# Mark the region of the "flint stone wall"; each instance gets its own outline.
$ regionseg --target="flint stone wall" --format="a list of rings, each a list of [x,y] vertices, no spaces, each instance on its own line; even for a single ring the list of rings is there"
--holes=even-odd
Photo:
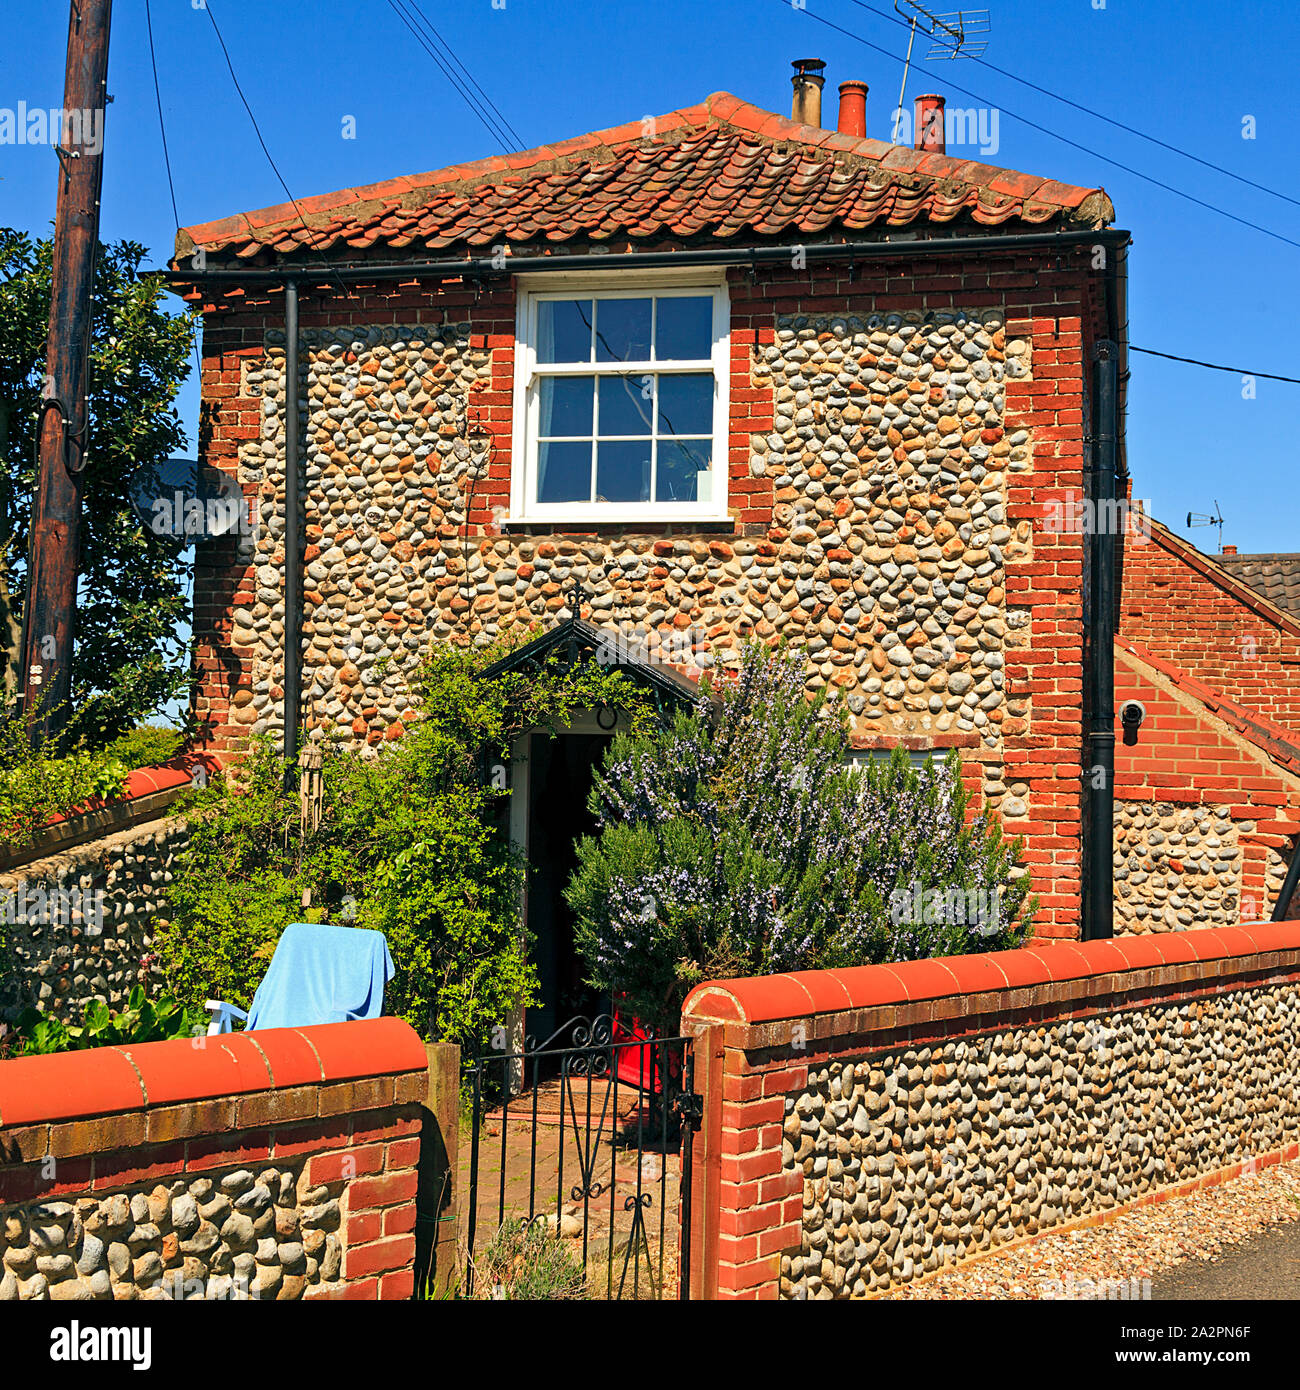
[[[7,1209],[0,1221],[0,1300],[295,1300],[311,1289],[337,1293],[342,1260],[339,1199],[347,1184],[310,1185],[302,1162],[294,1167],[272,1167],[256,1172],[246,1169],[125,1189],[114,1193]]]
[[[409,674],[429,639],[489,642],[509,630],[523,631],[559,614],[566,585],[582,580],[596,624],[643,633],[690,630],[690,659],[700,668],[734,661],[740,640],[781,633],[807,650],[809,689],[828,686],[845,700],[859,734],[970,734],[997,760],[1003,718],[1027,716],[1028,699],[1007,699],[1004,649],[1027,643],[1030,612],[1007,607],[1004,564],[1029,555],[1030,527],[1006,516],[1006,475],[1031,466],[1029,431],[1006,431],[1005,380],[1031,380],[1029,341],[1007,337],[1002,314],[988,310],[937,315],[778,316],[774,342],[755,349],[748,385],[772,396],[771,429],[750,435],[749,476],[773,488],[771,523],[763,537],[691,535],[691,525],[542,541],[490,526],[486,537],[466,535],[466,518],[495,458],[474,398],[492,383],[493,353],[473,341],[469,324],[305,329],[301,390],[307,519],[304,702],[312,721],[369,742],[399,734],[410,703]],[[276,728],[281,720],[284,395],[283,335],[270,330],[263,357],[244,361],[241,396],[260,402],[260,431],[239,445],[238,480],[259,493],[259,522],[237,559],[256,568],[232,601],[230,645],[246,655],[250,680],[231,696],[231,720],[245,733]],[[988,791],[996,799],[1008,790],[990,766]]]
[[[1226,995],[1201,1003],[1150,1007],[835,1063],[812,1073],[808,1089],[785,1100],[784,1149],[786,1168],[803,1176],[801,1248],[782,1258],[780,1292],[787,1299],[861,1297],[1082,1215],[1132,1203],[1152,1190],[1280,1149],[1300,1136],[1300,1091],[1291,1065],[1300,1037],[1300,1001],[1291,986]]]
[[[1243,858],[1239,831],[1254,832],[1255,823],[1237,824],[1227,806],[1180,806],[1166,802],[1115,802],[1115,851],[1114,855],[1115,931],[1139,933],[1187,930],[1192,927],[1230,925],[1239,919]]]
[[[189,1300],[406,1299],[413,1293],[416,1211],[423,1105],[428,1096],[428,1055],[415,1032],[400,1019],[385,1018],[295,1029],[277,1029],[0,1061],[0,1300],[74,1301]]]
[[[117,1009],[137,983],[152,993],[162,988],[162,978],[151,951],[158,922],[165,919],[165,893],[188,837],[184,819],[175,817],[135,826],[71,848],[0,876],[0,1021],[11,1019],[31,1004],[66,1022],[79,1022],[88,1003],[96,998]],[[75,915],[86,903],[103,905],[99,932]],[[51,909],[51,894],[60,906]]]

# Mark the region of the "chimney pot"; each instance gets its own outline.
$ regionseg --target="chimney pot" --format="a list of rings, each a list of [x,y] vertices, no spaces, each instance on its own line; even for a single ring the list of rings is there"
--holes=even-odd
[[[826,62],[818,59],[801,59],[792,61],[795,72],[792,78],[793,92],[792,118],[795,122],[816,127],[821,126],[821,96],[824,80],[822,73]]]
[[[866,101],[868,86],[866,82],[857,80],[848,80],[839,85],[840,104],[837,128],[840,133],[859,139],[866,138]]]
[[[1223,545],[1221,551],[1222,554],[1226,556],[1234,556],[1238,553],[1236,545]]]
[[[915,130],[914,146],[916,150],[942,154],[946,153],[945,136],[944,96],[935,94],[924,94],[915,98],[914,108]]]

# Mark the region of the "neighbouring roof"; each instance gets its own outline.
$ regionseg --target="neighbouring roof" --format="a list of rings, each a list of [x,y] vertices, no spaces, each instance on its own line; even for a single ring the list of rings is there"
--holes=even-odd
[[[932,225],[1100,227],[1114,219],[1114,209],[1103,189],[1078,187],[1037,176],[799,124],[722,92],[696,106],[539,148],[308,198],[183,229],[177,236],[177,261],[199,244],[210,253],[245,261],[308,252],[431,251],[473,247],[629,239],[779,237]]]
[[[1214,557],[1217,563],[1235,577],[1250,586],[1276,606],[1300,619],[1300,553],[1258,553],[1254,554],[1222,555]]]
[[[1269,622],[1300,633],[1300,610],[1290,609],[1274,596],[1228,566],[1233,556],[1211,555],[1199,550],[1192,542],[1180,536],[1149,513],[1144,513],[1144,523],[1149,527],[1151,538],[1172,554],[1181,559],[1215,585],[1244,603]],[[1266,559],[1266,556],[1239,556],[1235,559]],[[1299,558],[1279,554],[1275,559]]]

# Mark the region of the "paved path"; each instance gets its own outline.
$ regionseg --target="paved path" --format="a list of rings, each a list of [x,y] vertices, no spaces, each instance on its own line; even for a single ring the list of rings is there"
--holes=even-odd
[[[586,1267],[591,1296],[640,1298],[671,1297],[676,1286],[680,1156],[655,1138],[662,1129],[662,1112],[643,1107],[639,1092],[620,1086],[616,1100],[609,1082],[571,1078],[562,1096],[559,1080],[549,1081],[511,1102],[504,1112],[497,1106],[486,1112],[480,1138],[475,1248],[481,1251],[502,1221],[538,1216],[561,1235],[574,1258]],[[471,1134],[463,1131],[459,1141],[461,1245],[467,1246]],[[638,1198],[644,1223],[644,1236],[632,1240]]]
[[[1190,1261],[1153,1280],[1152,1298],[1156,1300],[1300,1300],[1300,1221],[1271,1228],[1238,1245],[1227,1247],[1215,1261]]]

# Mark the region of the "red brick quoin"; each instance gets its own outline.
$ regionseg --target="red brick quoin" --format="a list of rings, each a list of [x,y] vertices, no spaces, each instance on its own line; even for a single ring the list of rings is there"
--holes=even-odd
[[[337,1280],[307,1289],[307,1298],[403,1299],[412,1296],[415,1243],[413,1228],[421,1108],[427,1094],[427,1057],[417,1033],[401,1019],[383,1018],[295,1029],[278,1029],[16,1059],[0,1063],[0,1209],[92,1196],[262,1164],[304,1164],[307,1183],[339,1193],[342,1261]]]

